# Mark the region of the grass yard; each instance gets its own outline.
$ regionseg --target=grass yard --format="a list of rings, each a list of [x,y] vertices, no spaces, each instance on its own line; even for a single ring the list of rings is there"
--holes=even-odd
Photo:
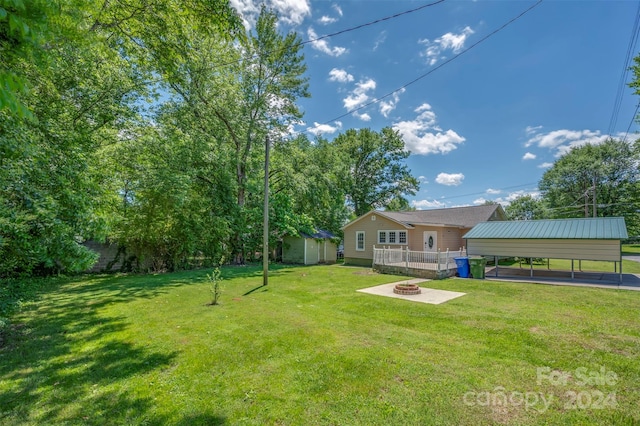
[[[355,290],[398,280],[402,277],[371,274],[368,269],[337,265],[309,267],[273,267],[269,286],[261,287],[261,271],[255,267],[223,269],[221,306],[206,306],[212,298],[205,271],[149,276],[90,276],[51,283],[13,317],[14,339],[0,351],[0,425],[82,424],[217,425],[330,425],[635,424],[640,423],[640,323],[639,318],[640,292],[456,279],[428,282],[422,286],[468,293],[443,305],[430,305],[360,293]]]
[[[640,244],[626,244],[622,246],[622,254],[625,255],[640,255]]]

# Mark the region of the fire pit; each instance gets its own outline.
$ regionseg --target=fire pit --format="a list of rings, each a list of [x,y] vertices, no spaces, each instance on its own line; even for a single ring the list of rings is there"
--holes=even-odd
[[[420,287],[416,284],[401,283],[395,285],[393,291],[395,294],[408,295],[414,295],[422,293]]]

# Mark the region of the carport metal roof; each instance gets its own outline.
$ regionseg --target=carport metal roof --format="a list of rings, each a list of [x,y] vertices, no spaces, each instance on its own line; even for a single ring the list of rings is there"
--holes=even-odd
[[[595,218],[563,219],[520,221],[495,221],[479,223],[461,238],[467,239],[604,239],[611,240],[628,238],[625,222],[623,217],[615,217],[613,218]]]

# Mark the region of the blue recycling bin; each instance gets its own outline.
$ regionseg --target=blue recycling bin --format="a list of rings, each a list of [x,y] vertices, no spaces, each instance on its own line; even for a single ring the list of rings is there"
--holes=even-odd
[[[454,259],[456,263],[458,273],[459,277],[466,278],[468,278],[470,274],[470,269],[469,258],[467,257],[456,257]]]

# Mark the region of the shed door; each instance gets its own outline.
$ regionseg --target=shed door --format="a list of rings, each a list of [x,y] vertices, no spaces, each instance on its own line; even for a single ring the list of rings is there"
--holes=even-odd
[[[423,234],[423,242],[424,251],[430,252],[437,251],[437,232],[435,231],[424,231]]]

